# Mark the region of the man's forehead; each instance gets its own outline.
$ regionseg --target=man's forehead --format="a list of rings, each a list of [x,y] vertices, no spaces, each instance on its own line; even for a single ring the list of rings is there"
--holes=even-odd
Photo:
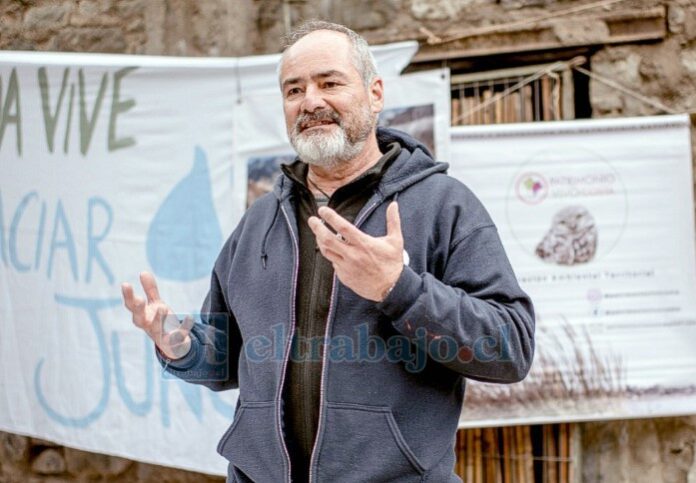
[[[339,69],[325,68],[319,70],[307,72],[302,75],[293,75],[282,80],[283,85],[293,84],[301,82],[307,79],[316,80],[330,78],[338,78],[347,79],[348,77],[347,73]]]

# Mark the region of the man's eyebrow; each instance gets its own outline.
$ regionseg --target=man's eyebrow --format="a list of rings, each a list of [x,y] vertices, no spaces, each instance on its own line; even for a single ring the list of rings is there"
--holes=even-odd
[[[338,77],[342,78],[346,78],[346,76],[343,72],[336,70],[326,70],[328,71],[323,71],[313,75],[312,77],[317,78]]]
[[[342,72],[337,70],[328,70],[316,73],[311,76],[313,78],[319,78],[321,79],[331,77],[338,77],[344,79],[348,77]],[[300,83],[302,79],[299,77],[292,77],[294,78],[289,78],[283,81],[282,85],[284,89],[286,86]]]
[[[292,77],[294,78],[290,78],[283,81],[282,86],[285,87],[288,85],[292,84],[296,84],[300,82],[301,79],[298,77]]]

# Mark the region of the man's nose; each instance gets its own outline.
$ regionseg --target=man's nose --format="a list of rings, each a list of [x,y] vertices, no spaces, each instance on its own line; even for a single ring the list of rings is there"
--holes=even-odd
[[[312,113],[317,110],[325,108],[327,105],[321,91],[317,86],[306,86],[304,98],[301,107],[303,111]]]

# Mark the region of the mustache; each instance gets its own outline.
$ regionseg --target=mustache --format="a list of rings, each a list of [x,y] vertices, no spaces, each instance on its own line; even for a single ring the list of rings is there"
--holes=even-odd
[[[295,131],[299,133],[305,126],[307,124],[311,122],[315,122],[332,121],[341,127],[341,119],[339,115],[336,111],[328,109],[317,111],[310,113],[303,113],[299,115],[295,123]]]

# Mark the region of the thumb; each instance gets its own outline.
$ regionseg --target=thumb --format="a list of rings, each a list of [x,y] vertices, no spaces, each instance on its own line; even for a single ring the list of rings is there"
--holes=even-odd
[[[183,321],[180,326],[181,331],[182,330],[184,335],[188,334],[191,330],[194,324],[194,319],[191,315],[186,315]]]
[[[387,236],[396,238],[402,240],[401,224],[400,217],[398,209],[398,204],[396,201],[392,201],[388,206],[386,215],[387,221]]]

